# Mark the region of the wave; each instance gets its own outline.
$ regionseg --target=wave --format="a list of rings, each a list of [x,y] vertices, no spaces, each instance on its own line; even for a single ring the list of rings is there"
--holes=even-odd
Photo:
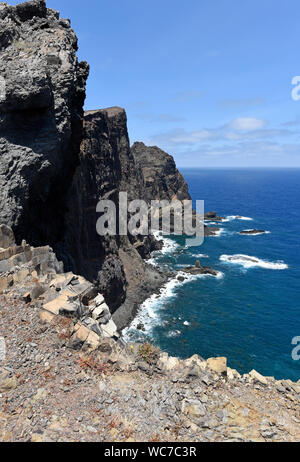
[[[172,330],[174,331],[171,331],[165,334],[167,336],[165,337],[172,338],[177,337],[181,335],[181,331],[177,330]]]
[[[219,237],[225,232],[224,228],[220,228],[220,229],[214,231],[214,234],[213,234],[208,237]]]
[[[281,261],[275,262],[271,262],[254,257],[240,254],[234,255],[223,255],[220,257],[220,261],[227,263],[235,264],[243,266],[246,269],[257,267],[268,269],[277,270],[283,270],[288,268],[288,265]]]
[[[196,258],[210,258],[209,255],[203,254],[191,254],[191,257]]]
[[[209,221],[205,221],[205,225],[210,226],[219,226],[220,223],[218,222]],[[223,219],[222,222],[224,221]]]
[[[157,250],[152,252],[151,254],[151,258],[145,261],[149,264],[156,267],[160,266],[157,260],[157,258],[167,254],[174,253],[176,249],[177,249],[181,246],[173,240],[169,238],[164,237],[159,231],[157,231],[153,232],[153,234],[156,239],[163,242],[163,246],[161,250]]]
[[[139,332],[137,328],[142,323],[144,331],[140,332],[141,336],[149,335],[150,337],[153,329],[157,324],[161,325],[160,310],[167,301],[177,296],[176,292],[176,288],[197,279],[203,279],[208,277],[212,277],[217,279],[221,279],[225,276],[222,272],[218,272],[217,276],[209,275],[189,275],[181,271],[177,273],[176,277],[170,280],[163,286],[158,294],[154,294],[145,301],[140,307],[140,309],[137,315],[129,327],[125,328],[122,333],[125,340],[129,341],[132,333],[136,335]],[[184,278],[184,280],[177,280],[180,276]]]
[[[253,221],[253,218],[241,216],[237,216],[231,215],[233,216],[228,216],[223,220],[221,221],[223,222],[227,222],[235,220],[252,221]]]
[[[157,232],[153,232],[154,237],[159,241],[162,241],[163,243],[163,247],[161,250],[157,251],[156,251],[152,254],[161,254],[163,255],[174,252],[174,250],[180,247],[180,245],[172,239],[164,237],[158,230]]]

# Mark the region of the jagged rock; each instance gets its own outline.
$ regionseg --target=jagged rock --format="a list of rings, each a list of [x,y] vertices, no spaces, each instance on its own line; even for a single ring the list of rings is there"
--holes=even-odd
[[[167,372],[177,368],[179,365],[179,359],[175,357],[168,357],[170,356],[166,353],[164,353],[159,356],[158,364],[157,364],[159,368]]]
[[[79,63],[76,56],[77,38],[67,21],[60,20],[57,12],[47,8],[44,0],[23,3],[16,6],[2,5],[0,13],[0,75],[5,81],[5,96],[0,102],[0,222],[13,227],[18,243],[24,238],[33,245],[56,244],[61,240],[64,226],[65,196],[72,179],[78,160],[78,155],[82,134],[83,103],[85,96],[85,84],[88,74],[88,66],[85,62]]]
[[[209,358],[207,361],[207,367],[218,374],[226,376],[227,374],[227,358],[223,357],[218,357],[220,358]]]
[[[251,230],[244,230],[239,233],[239,234],[244,235],[249,235],[264,234],[267,232],[263,230],[253,229]]]
[[[250,379],[255,382],[264,385],[268,385],[268,382],[266,378],[256,371],[254,370],[252,370],[249,374]]]
[[[192,418],[200,418],[205,416],[206,412],[205,408],[201,402],[196,400],[184,400],[182,404],[182,413],[187,415]]]
[[[67,219],[66,241],[69,245],[69,252],[75,265],[76,271],[83,275],[90,280],[96,280],[99,291],[103,294],[113,313],[125,300],[126,293],[130,287],[126,287],[129,282],[124,267],[123,254],[118,249],[131,249],[132,253],[126,252],[125,259],[132,259],[134,266],[143,268],[141,278],[145,280],[145,270],[141,262],[141,257],[149,257],[151,251],[155,249],[155,242],[152,236],[146,236],[141,240],[132,236],[127,237],[111,236],[99,236],[96,231],[96,224],[100,215],[96,212],[97,203],[102,199],[113,200],[117,208],[119,203],[119,192],[127,192],[129,201],[136,199],[144,199],[145,195],[142,180],[130,149],[127,127],[127,117],[123,108],[114,107],[106,109],[86,112],[84,120],[84,134],[80,156],[80,165],[77,170],[69,194],[69,212]]]
[[[106,337],[110,338],[111,337],[119,337],[119,335],[117,331],[117,327],[113,320],[110,320],[107,324],[101,325],[101,329],[103,333],[103,336]]]
[[[240,379],[241,377],[241,376],[237,370],[229,368],[228,366],[227,369],[227,377],[229,380]]]
[[[216,276],[218,275],[218,272],[210,267],[196,266],[194,267],[187,267],[180,270],[186,274],[199,275],[199,274]]]
[[[132,145],[131,151],[137,165],[141,170],[146,190],[146,197],[148,201],[155,200],[191,200],[191,197],[188,191],[188,187],[183,177],[176,167],[173,157],[163,151],[157,147],[149,147],[140,142],[137,142]]]
[[[1,225],[0,226],[0,248],[5,249],[15,246],[15,239],[14,234],[11,228],[3,224]]]
[[[205,215],[205,220],[210,221],[220,221],[224,220],[224,217],[222,217],[218,216],[216,212],[207,212]]]

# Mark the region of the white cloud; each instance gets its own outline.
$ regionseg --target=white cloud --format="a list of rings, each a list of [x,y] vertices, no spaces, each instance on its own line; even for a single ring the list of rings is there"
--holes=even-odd
[[[267,122],[264,120],[253,118],[235,118],[229,125],[229,127],[234,130],[241,131],[248,131],[257,130],[262,128],[266,126]]]
[[[150,144],[155,144],[175,155],[184,155],[188,152],[192,155],[194,153],[205,157],[209,156],[226,158],[229,157],[238,157],[242,158],[253,157],[258,158],[265,155],[269,157],[278,157],[288,155],[292,156],[300,154],[300,146],[297,132],[283,127],[269,127],[265,128],[267,121],[256,118],[237,118],[226,124],[216,128],[188,131],[183,128],[177,128],[163,133],[157,134],[147,141]]]

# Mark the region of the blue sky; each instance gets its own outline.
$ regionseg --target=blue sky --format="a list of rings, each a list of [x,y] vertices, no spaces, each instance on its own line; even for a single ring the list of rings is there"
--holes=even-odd
[[[127,109],[130,142],[140,141],[163,148],[176,158],[178,166],[219,167],[245,166],[300,167],[300,102],[292,99],[292,77],[300,75],[299,43],[299,22],[300,0],[179,0],[85,0],[48,0],[47,6],[61,11],[61,17],[69,17],[79,38],[79,57],[89,62],[91,69],[87,90],[86,110],[118,105]]]

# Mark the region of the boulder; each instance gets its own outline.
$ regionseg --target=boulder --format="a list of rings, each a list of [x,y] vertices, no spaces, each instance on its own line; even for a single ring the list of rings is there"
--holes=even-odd
[[[268,381],[267,381],[266,377],[262,376],[261,374],[254,370],[252,370],[249,374],[250,379],[254,382],[263,385],[268,385]]]
[[[170,356],[166,353],[164,353],[160,355],[158,362],[158,367],[163,370],[166,371],[170,371],[177,368],[178,367],[180,363],[178,358],[174,357],[168,357]]]
[[[264,234],[267,232],[263,230],[253,229],[251,230],[244,230],[239,233],[239,234],[244,235],[249,235]]]
[[[207,361],[207,367],[213,371],[214,372],[221,375],[226,376],[227,374],[227,358],[223,357],[218,357],[216,358],[209,358]]]
[[[101,325],[101,329],[103,333],[103,336],[107,338],[114,337],[119,337],[119,335],[117,331],[117,327],[113,320],[111,319],[107,324]]]
[[[16,388],[17,386],[17,380],[15,376],[10,374],[9,372],[0,369],[0,393],[2,393],[7,392]]]
[[[189,399],[185,399],[182,403],[182,413],[192,418],[196,418],[197,419],[205,416],[206,414],[206,410],[204,406],[200,401]]]
[[[16,245],[15,240],[14,234],[11,228],[10,227],[3,224],[1,224],[0,227],[0,248],[5,249],[12,247]]]
[[[187,274],[196,275],[206,275],[217,276],[218,274],[218,272],[212,268],[210,267],[208,267],[200,266],[200,262],[199,261],[199,266],[190,267],[186,267],[181,270],[183,272]]]
[[[222,217],[218,216],[216,212],[207,212],[205,215],[205,220],[210,221],[220,221],[224,220],[224,217]]]

